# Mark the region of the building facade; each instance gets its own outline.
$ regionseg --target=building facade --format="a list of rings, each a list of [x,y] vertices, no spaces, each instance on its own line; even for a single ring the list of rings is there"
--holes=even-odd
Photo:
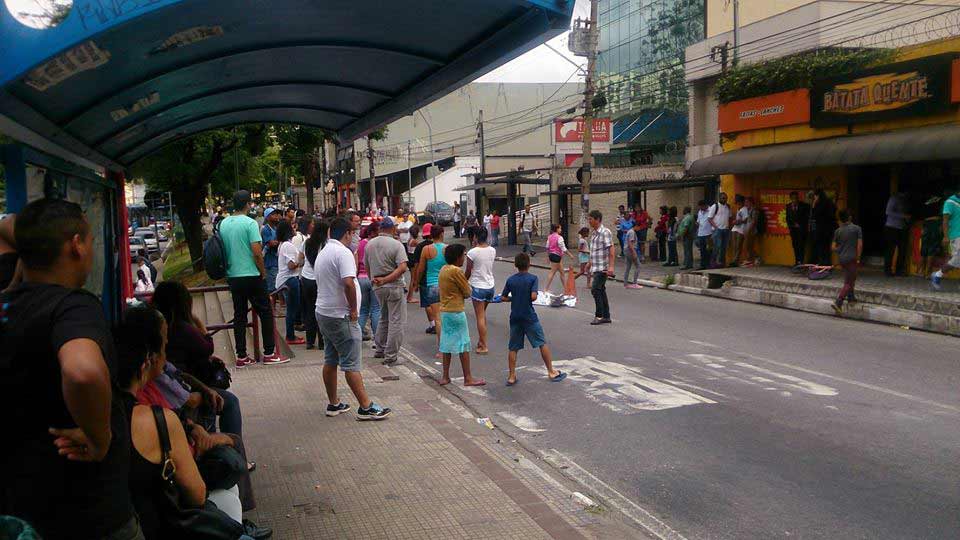
[[[729,195],[753,196],[767,215],[767,228],[760,245],[760,257],[769,264],[791,265],[795,260],[785,213],[785,201],[793,190],[803,197],[810,191],[821,190],[840,208],[847,208],[864,231],[866,262],[879,264],[883,258],[886,203],[893,193],[902,193],[908,206],[910,247],[904,255],[912,272],[919,266],[922,221],[939,216],[944,196],[960,188],[960,47],[960,20],[954,8],[940,12],[928,6],[920,13],[915,5],[893,3],[808,2],[785,12],[743,27],[740,39],[768,45],[761,56],[741,55],[741,70],[724,73],[719,65],[712,74],[694,61],[707,50],[731,37],[722,32],[687,49],[687,80],[691,83],[690,146],[687,153],[688,174],[721,174],[721,189]],[[761,73],[768,68],[791,70],[813,56],[822,64],[807,81],[797,77],[797,84],[768,88],[732,85],[726,78]],[[858,61],[830,64],[839,54]],[[791,42],[784,39],[784,30],[799,29]]]

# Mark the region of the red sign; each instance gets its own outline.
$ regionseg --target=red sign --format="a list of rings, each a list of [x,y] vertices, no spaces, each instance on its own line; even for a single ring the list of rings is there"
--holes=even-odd
[[[729,133],[782,126],[797,124],[804,124],[810,122],[810,95],[808,89],[799,89],[760,97],[742,100],[720,105],[719,110],[719,132],[724,133]]]
[[[952,63],[951,78],[951,100],[954,104],[960,102],[960,59],[954,59]]]
[[[585,124],[582,118],[568,121],[558,120],[554,120],[554,143],[582,143]],[[610,118],[598,118],[593,121],[592,141],[596,143],[610,143],[612,135],[611,122]]]
[[[786,217],[786,208],[790,201],[790,193],[794,191],[801,191],[803,190],[785,189],[763,189],[759,191],[760,209],[765,213],[766,219],[766,234],[777,235],[789,235],[790,233]]]

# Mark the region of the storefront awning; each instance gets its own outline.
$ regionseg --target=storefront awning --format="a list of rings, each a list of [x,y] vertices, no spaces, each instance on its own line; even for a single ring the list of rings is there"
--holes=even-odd
[[[742,174],[832,166],[851,166],[871,164],[896,163],[960,159],[960,125],[950,124],[872,134],[775,145],[731,151],[694,161],[687,174],[694,176],[726,174]]]
[[[689,176],[667,179],[658,179],[604,183],[593,183],[590,190],[592,194],[609,193],[628,191],[650,191],[709,186],[719,182],[719,178],[714,175],[697,177]],[[581,184],[562,184],[554,191],[545,192],[540,195],[579,195],[582,191]]]

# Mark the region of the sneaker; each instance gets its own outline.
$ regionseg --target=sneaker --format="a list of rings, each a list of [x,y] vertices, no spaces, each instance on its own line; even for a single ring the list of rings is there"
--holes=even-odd
[[[362,341],[366,342],[368,341],[372,341],[373,337],[370,333],[364,333],[362,337]]]
[[[255,540],[265,540],[271,538],[273,534],[273,530],[268,527],[262,527],[257,525],[248,519],[245,519],[241,522],[244,529],[244,535],[252,538]]]
[[[392,413],[391,409],[382,407],[372,401],[370,407],[366,408],[358,408],[357,413],[357,421],[366,421],[371,420],[376,421],[385,419]]]
[[[277,352],[263,357],[262,363],[266,366],[270,365],[274,365],[285,364],[291,360],[288,358],[282,358]]]
[[[246,356],[237,359],[235,364],[237,368],[242,368],[247,367],[256,363],[253,359],[248,356]]]
[[[436,334],[436,327],[434,326],[429,326],[425,331],[426,334]]]
[[[385,358],[385,353],[382,351],[376,351],[374,354],[374,358],[381,359]]]
[[[931,284],[934,290],[942,290],[942,275],[938,275],[937,273],[934,273],[931,278]]]
[[[626,288],[631,289],[640,289],[642,288],[641,285],[637,284],[638,283],[634,283],[626,286]]]
[[[351,405],[341,402],[335,405],[328,404],[326,410],[325,415],[328,417],[333,417],[338,415],[350,411]]]
[[[842,305],[836,302],[831,304],[831,306],[833,309],[836,315],[838,316],[842,315]]]
[[[287,339],[286,342],[289,345],[301,345],[306,343],[306,339],[299,337],[297,337],[293,339]]]
[[[308,343],[305,348],[307,349],[305,350],[312,350],[316,349],[316,345],[314,344],[310,344]]]

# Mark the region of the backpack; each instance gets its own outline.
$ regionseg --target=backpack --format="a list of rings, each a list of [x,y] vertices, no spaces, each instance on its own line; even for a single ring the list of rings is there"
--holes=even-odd
[[[227,274],[227,268],[226,251],[225,246],[219,232],[220,223],[217,223],[214,227],[212,236],[205,243],[203,249],[203,262],[204,268],[209,278],[216,280],[224,279]]]
[[[756,230],[756,235],[764,235],[767,231],[767,216],[765,210],[762,208],[757,209]]]

